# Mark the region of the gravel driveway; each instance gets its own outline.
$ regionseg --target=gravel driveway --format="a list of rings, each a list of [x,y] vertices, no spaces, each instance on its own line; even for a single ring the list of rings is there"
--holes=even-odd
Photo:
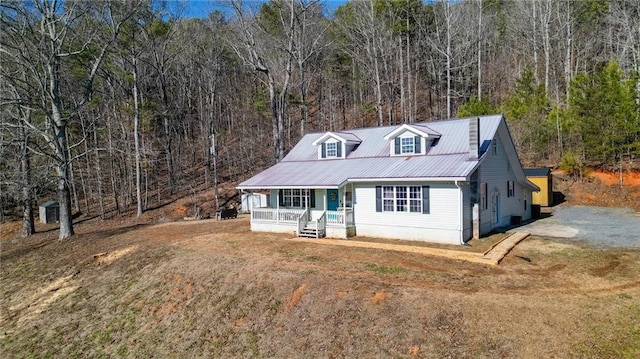
[[[635,247],[640,248],[640,214],[628,208],[611,208],[587,206],[556,207],[550,217],[540,219],[524,226],[518,227],[517,231],[543,236],[583,240],[595,245],[623,247]]]

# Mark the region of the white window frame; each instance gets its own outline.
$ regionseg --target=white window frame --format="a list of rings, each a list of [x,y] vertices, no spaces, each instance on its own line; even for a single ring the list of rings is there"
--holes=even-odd
[[[308,208],[310,205],[310,193],[308,189],[282,189],[282,203],[284,207],[293,208]]]
[[[336,142],[326,142],[326,157],[329,158],[329,157],[333,158],[337,157],[337,149],[338,143]]]
[[[392,212],[415,213],[422,213],[423,211],[422,186],[382,186],[382,212]]]
[[[515,188],[514,181],[507,181],[507,197],[514,197],[515,195]]]
[[[385,212],[393,212],[395,207],[395,190],[394,186],[383,186],[382,189],[382,211]]]
[[[400,137],[400,146],[401,154],[415,154],[415,136],[411,136],[413,137]]]
[[[409,212],[416,213],[423,213],[422,196],[422,190],[423,190],[422,186],[409,186],[408,191],[409,189]]]

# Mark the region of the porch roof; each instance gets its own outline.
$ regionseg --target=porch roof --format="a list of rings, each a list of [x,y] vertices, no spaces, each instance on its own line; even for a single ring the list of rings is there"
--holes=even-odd
[[[273,166],[238,185],[238,189],[287,188],[338,188],[350,181],[358,182],[369,181],[385,181],[391,179],[402,181],[411,181],[415,180],[428,181],[465,180],[480,161],[469,161],[467,153],[455,154],[423,156],[409,156],[400,160],[396,157],[377,157],[329,160],[319,161],[283,161]]]

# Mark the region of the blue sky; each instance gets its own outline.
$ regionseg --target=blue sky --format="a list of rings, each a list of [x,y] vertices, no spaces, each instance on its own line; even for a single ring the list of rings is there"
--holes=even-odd
[[[219,0],[169,0],[168,5],[173,8],[177,9],[186,6],[183,16],[187,18],[202,18],[207,16],[207,14],[214,10],[218,10],[226,13],[230,10],[226,7],[227,1]],[[348,0],[323,0],[325,8],[330,14],[334,12],[337,7],[345,3]],[[245,0],[245,2],[253,1],[256,2],[264,2],[267,0]]]

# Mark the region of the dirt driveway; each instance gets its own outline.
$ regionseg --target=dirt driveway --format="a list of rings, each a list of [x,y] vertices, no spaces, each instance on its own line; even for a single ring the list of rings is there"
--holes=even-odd
[[[633,247],[640,248],[640,214],[628,208],[611,208],[588,206],[568,206],[556,208],[550,217],[544,218],[518,228],[519,231],[541,236],[582,240],[597,246]]]

